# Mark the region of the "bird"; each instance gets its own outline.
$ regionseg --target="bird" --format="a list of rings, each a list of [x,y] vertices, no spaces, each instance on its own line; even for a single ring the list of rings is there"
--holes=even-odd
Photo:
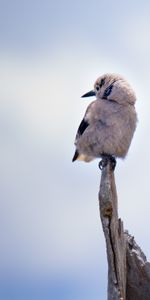
[[[76,147],[72,162],[78,160],[86,162],[89,162],[97,158],[101,158],[102,160],[99,165],[100,169],[106,166],[109,159],[113,164],[115,169],[116,162],[116,158],[125,158],[128,152],[137,124],[137,114],[135,109],[136,95],[132,88],[125,78],[118,74],[108,73],[98,77],[94,85],[94,89],[82,96],[82,98],[94,96],[97,99],[90,103],[80,124],[75,139],[75,147]]]

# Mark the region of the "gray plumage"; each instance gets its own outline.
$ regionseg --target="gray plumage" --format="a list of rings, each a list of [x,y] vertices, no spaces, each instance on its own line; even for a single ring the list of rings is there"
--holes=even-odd
[[[124,158],[127,153],[136,127],[137,119],[136,113],[134,105],[136,100],[135,94],[131,87],[128,83],[122,76],[114,74],[105,74],[97,79],[94,85],[94,90],[82,96],[85,97],[96,95],[96,100],[89,105],[77,132],[75,142],[76,150],[73,159],[74,162],[76,159],[88,162],[95,158],[99,158],[105,155],[111,155],[111,156]]]

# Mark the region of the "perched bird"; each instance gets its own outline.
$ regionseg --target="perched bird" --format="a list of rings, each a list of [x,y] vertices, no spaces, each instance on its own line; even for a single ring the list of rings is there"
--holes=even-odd
[[[87,108],[86,112],[82,121],[81,122],[76,135],[75,143],[76,149],[72,161],[79,160],[89,162],[95,158],[105,158],[105,163],[108,158],[115,161],[116,157],[124,158],[128,151],[135,129],[136,129],[137,117],[134,105],[136,100],[135,94],[128,82],[121,76],[116,74],[105,74],[98,78],[95,83],[93,90],[83,95],[82,97],[96,96],[96,100],[91,103]]]

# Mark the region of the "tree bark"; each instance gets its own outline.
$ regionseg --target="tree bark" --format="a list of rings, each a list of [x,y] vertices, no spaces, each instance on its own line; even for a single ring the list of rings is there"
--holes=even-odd
[[[118,219],[118,209],[117,194],[116,190],[114,173],[111,166],[109,161],[107,165],[104,169],[103,167],[102,173],[99,194],[99,199],[100,215],[102,223],[105,238],[106,242],[107,256],[108,266],[108,300],[150,300],[150,263],[148,263],[145,256],[138,245],[137,245],[133,237],[128,234],[128,232],[124,232],[123,223],[119,217]]]

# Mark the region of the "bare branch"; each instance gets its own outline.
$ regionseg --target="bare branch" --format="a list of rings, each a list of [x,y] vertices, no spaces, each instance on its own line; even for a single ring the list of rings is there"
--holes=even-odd
[[[111,167],[110,161],[105,168],[103,168],[102,172],[99,195],[99,199],[100,215],[102,223],[105,238],[106,242],[107,253],[108,267],[108,300],[146,300],[150,299],[150,263],[147,262],[145,256],[138,245],[135,243],[134,238],[130,236],[126,231],[124,234],[123,223],[118,217],[118,210],[117,195],[115,183],[114,173]]]

